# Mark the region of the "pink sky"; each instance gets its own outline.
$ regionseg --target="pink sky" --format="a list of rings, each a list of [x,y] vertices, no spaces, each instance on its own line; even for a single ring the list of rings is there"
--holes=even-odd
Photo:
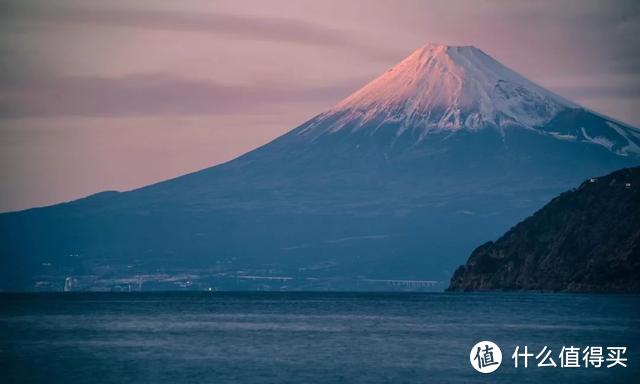
[[[38,1],[12,0],[0,5],[0,177],[0,212],[65,201],[108,189],[127,190],[226,161],[266,142],[328,108],[427,42],[476,46],[532,80],[580,104],[636,126],[640,126],[640,50],[636,39],[640,32],[640,6],[638,2],[550,1],[519,3],[507,1],[178,1]]]

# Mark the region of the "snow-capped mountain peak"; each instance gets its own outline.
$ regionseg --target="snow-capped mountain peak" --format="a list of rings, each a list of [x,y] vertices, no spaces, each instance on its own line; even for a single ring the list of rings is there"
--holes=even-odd
[[[429,44],[416,50],[394,67],[336,105],[329,113],[342,113],[342,121],[360,120],[363,124],[369,121],[403,121],[406,126],[419,127],[426,131],[441,130],[476,129],[489,125],[500,127],[506,123],[527,126],[536,126],[548,122],[562,109],[576,105],[538,86],[522,76],[504,66],[477,48],[470,46],[450,46],[439,44]],[[342,124],[336,124],[334,130],[339,130]]]
[[[341,131],[353,132],[358,131],[370,134],[391,130],[397,137],[410,129],[420,142],[431,133],[450,132],[491,128],[504,132],[505,127],[517,127],[535,131],[561,140],[580,141],[600,145],[620,155],[640,152],[640,132],[636,129],[614,122],[610,119],[596,114],[536,84],[500,63],[475,46],[451,46],[440,44],[428,44],[416,50],[396,65],[315,119],[297,133],[303,135],[330,134]]]

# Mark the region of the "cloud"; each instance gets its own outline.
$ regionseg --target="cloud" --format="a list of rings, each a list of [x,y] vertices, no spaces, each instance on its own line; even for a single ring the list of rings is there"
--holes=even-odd
[[[50,76],[27,79],[17,82],[5,83],[0,95],[0,118],[12,118],[62,116],[102,116],[106,117],[129,116],[206,115],[228,113],[257,113],[283,105],[295,105],[297,101],[334,103],[358,87],[359,83],[343,83],[335,86],[315,87],[292,83],[271,83],[242,85],[195,79],[166,74],[146,74],[113,78],[93,76]]]
[[[375,58],[387,59],[397,54],[358,41],[342,30],[299,19],[244,15],[213,12],[185,12],[113,7],[106,7],[91,5],[78,5],[42,3],[35,4],[23,1],[15,2],[8,1],[0,12],[0,20],[7,22],[31,22],[67,25],[78,25],[145,29],[178,32],[191,32],[234,37],[255,40],[264,40],[331,47],[349,50]]]
[[[567,97],[585,100],[594,100],[606,98],[615,99],[640,99],[640,85],[633,83],[622,84],[622,85],[613,84],[607,85],[599,84],[581,84],[557,86],[552,87],[554,91]]]

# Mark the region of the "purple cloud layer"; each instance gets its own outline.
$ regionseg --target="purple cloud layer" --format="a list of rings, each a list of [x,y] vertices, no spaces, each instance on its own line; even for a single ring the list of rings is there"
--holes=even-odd
[[[386,58],[395,57],[383,47],[370,45],[359,41],[348,33],[338,28],[321,25],[307,21],[281,17],[262,17],[215,12],[214,5],[207,13],[164,11],[148,8],[143,10],[132,8],[123,8],[76,4],[72,6],[63,3],[55,5],[47,2],[38,3],[36,7],[29,1],[7,2],[0,15],[1,20],[16,22],[21,21],[63,25],[82,25],[94,27],[117,27],[211,34],[218,36],[230,36],[253,40],[267,40],[291,43],[333,47],[344,49],[375,58]]]
[[[164,74],[134,75],[119,78],[93,77],[68,77],[52,76],[6,84],[0,95],[0,118],[13,118],[59,116],[100,116],[104,117],[201,115],[239,113],[249,114],[262,112],[266,109],[289,103],[293,105],[299,101],[329,103],[349,94],[361,83],[353,82],[323,87],[312,87],[303,85],[281,84],[230,85],[209,80],[194,79]]]

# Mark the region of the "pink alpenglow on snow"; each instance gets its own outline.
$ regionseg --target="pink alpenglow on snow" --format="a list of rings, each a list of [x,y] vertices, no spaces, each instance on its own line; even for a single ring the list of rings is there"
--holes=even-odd
[[[443,130],[476,129],[489,125],[500,127],[507,123],[532,127],[548,123],[561,109],[578,107],[577,105],[537,85],[493,59],[478,48],[471,46],[451,46],[439,44],[428,44],[416,50],[398,64],[329,110],[328,115],[343,114],[340,120],[351,122],[355,119],[362,121],[355,129],[375,119],[386,122],[396,121],[404,123],[398,134],[409,126],[420,125],[425,132]],[[334,128],[339,129],[343,126],[338,124]]]

